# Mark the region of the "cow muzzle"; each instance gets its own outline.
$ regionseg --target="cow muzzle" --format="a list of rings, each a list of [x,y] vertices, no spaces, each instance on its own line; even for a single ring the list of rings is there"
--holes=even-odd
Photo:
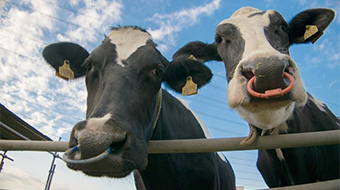
[[[247,90],[252,97],[259,98],[263,98],[268,99],[276,97],[280,97],[290,92],[294,86],[295,81],[293,76],[291,74],[292,69],[289,63],[290,63],[289,59],[285,58],[273,57],[267,58],[258,58],[247,64],[243,67],[243,75],[249,80],[247,86]]]
[[[121,126],[117,125],[113,120],[109,119],[104,125],[95,130],[87,124],[91,122],[81,122],[76,125],[71,136],[69,147],[71,148],[64,153],[63,159],[71,169],[80,170],[89,175],[94,176],[101,176],[103,175],[113,177],[123,177],[129,174],[136,166],[134,162],[126,164],[126,159],[124,155],[127,154],[126,150],[130,146],[127,142],[129,138],[126,131],[123,130]]]
[[[77,140],[77,144],[71,148],[67,150],[63,156],[63,159],[66,163],[78,165],[79,164],[88,164],[100,161],[106,158],[110,153],[114,151],[116,147],[123,144],[126,137],[126,133],[122,132],[117,133],[107,132],[103,131],[97,132],[87,130],[83,132],[82,131],[83,135],[74,140]]]

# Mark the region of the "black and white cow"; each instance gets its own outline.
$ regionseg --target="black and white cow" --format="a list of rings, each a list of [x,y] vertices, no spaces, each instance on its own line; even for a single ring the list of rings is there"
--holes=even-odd
[[[284,19],[278,12],[272,10],[264,11],[249,7],[245,7],[238,10],[229,18],[220,22],[216,29],[215,42],[210,45],[199,41],[189,43],[177,51],[173,56],[174,60],[171,65],[175,66],[192,64],[197,62],[201,63],[211,60],[224,61],[228,83],[227,93],[229,106],[237,110],[241,117],[249,123],[251,130],[249,137],[242,144],[250,144],[259,132],[263,135],[285,133],[294,133],[331,130],[340,130],[340,120],[328,109],[326,105],[306,92],[296,64],[289,54],[290,45],[300,43],[314,42],[322,35],[324,30],[334,18],[334,11],[327,9],[314,9],[306,10],[298,14],[288,23]],[[339,178],[339,145],[276,150],[259,150],[257,166],[269,187],[285,186]],[[181,91],[182,86],[176,86],[177,82],[172,88]],[[194,75],[193,81],[199,81]]]
[[[89,54],[85,49],[75,43],[63,42],[48,45],[42,53],[46,61],[55,68],[58,74],[68,78],[86,77],[86,85],[88,93],[86,119],[76,124],[72,130],[69,147],[78,147],[78,151],[71,152],[68,159],[76,161],[87,160],[97,156],[109,148],[113,150],[104,160],[86,164],[67,164],[70,169],[83,171],[86,175],[94,176],[123,177],[138,169],[147,190],[170,190],[179,189],[186,190],[235,189],[235,177],[230,164],[224,157],[216,153],[174,154],[147,154],[147,145],[149,140],[206,138],[204,130],[192,112],[177,99],[161,88],[161,82],[174,77],[167,77],[168,60],[157,50],[150,34],[144,30],[137,27],[124,27],[114,28],[98,47]],[[208,70],[204,70],[205,79],[201,81],[202,85],[210,79],[212,75]],[[66,64],[72,71],[62,70],[62,66],[66,59]],[[202,67],[200,63],[194,67]]]

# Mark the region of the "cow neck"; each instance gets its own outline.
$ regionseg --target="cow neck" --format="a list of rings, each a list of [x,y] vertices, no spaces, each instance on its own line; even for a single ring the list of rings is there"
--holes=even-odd
[[[152,130],[154,130],[156,126],[160,113],[162,104],[162,89],[161,87],[158,93],[156,108],[156,112],[155,119],[154,121]]]
[[[150,123],[151,126],[152,124],[151,132],[145,134],[149,134],[147,139],[148,140],[152,137],[154,129],[155,129],[160,115],[162,104],[162,89],[161,87],[157,95],[157,99],[155,112],[153,118],[154,118],[153,122]]]
[[[286,182],[290,185],[294,185],[294,181],[292,175],[292,174],[288,166],[288,164],[285,158],[281,148],[276,148],[275,151],[276,155],[280,162],[282,169],[283,167],[284,172],[282,172],[282,176],[285,178]],[[286,123],[283,123],[286,125],[282,125],[282,124],[275,128],[267,130],[262,129],[261,136],[263,136],[270,135],[268,136],[275,135],[279,135],[280,131],[282,130],[279,130],[283,127],[288,129],[288,127]]]

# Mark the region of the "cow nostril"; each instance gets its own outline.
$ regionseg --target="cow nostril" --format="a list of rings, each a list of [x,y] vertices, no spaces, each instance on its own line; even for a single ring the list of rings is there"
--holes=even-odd
[[[294,72],[293,68],[289,66],[285,68],[284,72],[291,74]]]
[[[112,151],[113,153],[113,151],[117,151],[123,147],[127,140],[126,141],[126,136],[123,140],[119,141],[118,141],[111,143],[110,147]]]
[[[255,74],[251,71],[243,71],[242,74],[246,79],[250,80],[254,75]]]

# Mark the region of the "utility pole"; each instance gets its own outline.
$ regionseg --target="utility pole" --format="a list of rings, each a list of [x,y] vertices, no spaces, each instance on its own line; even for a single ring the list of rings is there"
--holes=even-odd
[[[2,154],[0,152],[0,156],[3,158],[1,158],[0,167],[0,174],[2,170],[4,165],[4,159],[7,159],[13,161],[15,160],[11,158],[6,155],[7,151],[3,151],[5,152]]]
[[[51,165],[49,172],[49,174],[46,182],[45,189],[45,190],[49,190],[52,182],[53,174],[54,176],[56,166],[55,161],[56,158],[60,158],[58,154],[57,153],[57,152],[52,153],[50,152],[53,156],[53,157]],[[59,142],[61,139],[61,137],[59,137]]]

